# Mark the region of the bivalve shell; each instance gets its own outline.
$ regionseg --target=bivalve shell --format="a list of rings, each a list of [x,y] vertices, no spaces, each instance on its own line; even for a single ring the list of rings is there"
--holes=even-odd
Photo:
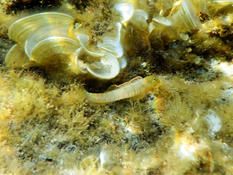
[[[101,58],[101,61],[99,62],[95,62],[91,64],[87,65],[87,69],[89,73],[90,73],[94,76],[100,79],[111,79],[115,77],[119,74],[121,66],[120,68],[120,65],[118,59],[114,56],[110,54],[109,55],[105,55],[105,57]]]
[[[8,34],[9,38],[13,40],[22,45],[23,45],[30,35],[34,34],[41,26],[51,26],[50,30],[52,31],[52,30],[58,26],[60,27],[66,25],[64,26],[68,26],[72,24],[74,20],[72,16],[63,13],[53,12],[47,12],[45,13],[40,13],[28,16],[15,21],[15,22],[11,24],[8,30]],[[52,23],[52,27],[51,25]]]
[[[79,47],[79,43],[76,41],[66,37],[60,37],[54,36],[45,39],[37,43],[33,49],[30,55],[30,60],[31,60],[41,65],[48,65],[53,64],[59,62],[68,63],[71,58],[75,56],[75,52]]]
[[[133,4],[126,2],[121,2],[123,3],[119,3],[115,4],[114,9],[120,14],[121,18],[121,23],[124,23],[128,21],[132,17],[134,12],[134,8]]]
[[[61,25],[55,25],[51,24],[46,26],[41,26],[38,30],[33,33],[35,34],[30,35],[26,41],[25,42],[25,47],[24,45],[25,52],[28,56],[29,58],[31,57],[31,53],[38,43],[48,38],[53,37],[64,37],[68,39],[72,39],[75,37],[69,37],[69,26],[63,24]],[[78,43],[77,40],[76,43]]]
[[[172,11],[171,10],[170,18],[174,26],[178,27],[181,31],[186,31],[190,30],[197,29],[201,26],[200,21],[197,15],[197,12],[193,4],[190,0],[183,0],[177,2],[176,5]]]
[[[28,68],[34,65],[34,63],[30,61],[29,60],[22,47],[17,44],[15,44],[15,45],[11,47],[11,48],[8,52],[5,58],[5,63],[7,67],[12,68]]]

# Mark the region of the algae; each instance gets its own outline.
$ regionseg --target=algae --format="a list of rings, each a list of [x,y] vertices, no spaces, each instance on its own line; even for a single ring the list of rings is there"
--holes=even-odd
[[[1,60],[0,79],[0,174],[162,174],[229,174],[233,173],[233,99],[232,58],[233,54],[232,11],[228,10],[222,10],[202,21],[205,26],[202,30],[189,32],[189,40],[181,40],[171,29],[164,32],[165,28],[160,27],[145,39],[139,30],[134,31],[129,37],[131,43],[136,39],[135,45],[126,52],[130,57],[127,68],[115,79],[107,81],[99,81],[84,77],[67,77],[61,73],[48,72],[41,68],[12,70],[5,67],[4,58],[7,51],[13,43],[7,37],[7,28],[9,23],[24,13],[28,13],[35,8],[40,9],[44,2],[28,7],[29,11],[18,8],[19,4],[26,3],[33,3],[33,1],[1,1],[0,29],[0,56]],[[55,5],[51,0],[51,7],[46,5],[48,9],[57,9],[63,11],[68,11],[72,14],[77,14],[77,21],[82,21],[95,40],[105,32],[111,29],[111,22],[114,18],[109,10],[113,2],[103,0],[93,1],[83,1],[61,1]],[[156,72],[160,81],[158,88],[147,94],[141,99],[129,99],[102,105],[90,103],[85,100],[85,90],[96,92],[103,92],[111,85],[124,83],[137,76],[146,76]],[[173,1],[158,1],[154,8],[164,8],[165,17],[172,6]],[[17,15],[13,7],[17,7]],[[150,45],[145,44],[149,39]],[[139,45],[142,40],[144,45]]]

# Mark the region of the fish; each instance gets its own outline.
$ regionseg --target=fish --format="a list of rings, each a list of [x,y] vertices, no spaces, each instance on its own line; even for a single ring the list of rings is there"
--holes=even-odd
[[[86,98],[89,102],[98,103],[110,103],[124,99],[130,98],[146,94],[147,93],[155,88],[156,88],[159,83],[159,80],[157,76],[155,75],[151,75],[144,78],[137,78],[137,77],[133,79],[128,82],[124,83],[121,85],[119,85],[116,89],[102,93],[94,93],[86,92]]]

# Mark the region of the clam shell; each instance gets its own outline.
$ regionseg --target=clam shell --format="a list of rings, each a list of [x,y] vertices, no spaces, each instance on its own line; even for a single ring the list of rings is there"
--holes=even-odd
[[[200,22],[196,13],[194,7],[190,1],[188,0],[184,0],[182,3],[182,9],[185,16],[186,14],[187,19],[186,17],[187,21],[187,25],[191,25],[195,28],[199,28],[197,27],[200,26]]]
[[[15,45],[11,47],[11,48],[8,52],[5,58],[5,63],[7,67],[12,68],[28,68],[34,65],[34,63],[29,60],[27,56],[24,52],[24,49],[20,46],[17,44],[15,44]]]
[[[51,24],[49,25],[40,27],[38,30],[27,39],[24,46],[25,52],[30,59],[31,57],[31,53],[38,43],[43,40],[47,38],[54,37],[66,37],[70,39],[72,39],[68,37],[69,33],[69,26],[61,25]],[[76,42],[78,42],[77,40]]]
[[[66,63],[70,61],[71,57],[73,57],[75,56],[75,52],[79,47],[79,43],[76,41],[72,39],[65,37],[58,37],[54,36],[45,39],[37,43],[31,52],[30,56],[31,54],[30,60],[34,61],[39,64],[44,65],[48,65],[53,64],[59,62],[64,62]]]
[[[119,74],[120,70],[120,65],[118,59],[114,56],[110,54],[102,58],[100,62],[95,62],[91,64],[87,65],[87,71],[92,75],[97,78],[102,79],[111,79],[115,77]]]
[[[15,22],[11,24],[8,30],[8,34],[9,38],[13,40],[22,45],[23,45],[28,38],[33,34],[42,26],[50,26],[50,29],[47,31],[51,30],[52,32],[54,28],[56,29],[57,27],[68,26],[72,24],[74,20],[72,16],[63,13],[53,12],[46,12],[44,13],[40,13],[28,16],[15,21]]]
[[[87,47],[89,40],[89,36],[85,34],[78,34],[77,37],[78,41],[79,41],[81,46],[86,53],[91,56],[96,57],[103,57],[104,55],[103,53],[93,52],[95,51],[90,51]]]
[[[75,56],[70,59],[70,63],[68,64],[69,66],[70,71],[76,74],[83,73],[87,73],[87,66],[80,58],[79,60],[79,55],[80,55],[83,49],[81,47],[79,48],[75,51]]]
[[[126,68],[127,64],[127,59],[124,57],[120,57],[122,58],[118,58],[118,60],[120,64],[121,69],[122,69]]]
[[[171,26],[172,24],[172,23],[168,18],[164,17],[155,17],[151,19],[153,20],[152,21],[155,23],[161,24],[165,26]]]
[[[114,9],[119,13],[121,17],[121,21],[122,23],[126,22],[132,17],[134,12],[134,8],[133,4],[126,2],[121,2],[123,3],[118,3],[114,5]]]
[[[183,30],[197,29],[201,26],[200,21],[197,15],[197,12],[195,8],[193,3],[189,0],[183,0],[178,7],[177,11],[171,16],[170,17],[171,20],[173,24],[174,25]]]
[[[212,6],[208,7],[211,9],[209,10],[211,15],[213,14],[215,15],[219,13],[222,13],[224,10],[225,14],[227,10],[228,11],[231,13],[233,8],[233,0],[212,0],[212,2],[213,6],[211,7]]]
[[[116,56],[116,57],[120,57],[123,56],[124,50],[123,52],[123,48],[121,44],[121,31],[122,25],[120,23],[116,23],[116,30],[110,33],[107,33],[104,37],[103,35],[103,40],[97,44],[97,46],[106,52],[108,52]]]
[[[113,40],[109,39],[106,39],[102,42],[104,43],[98,44],[99,47],[105,51],[110,53],[116,56],[116,57],[120,57],[123,56],[123,52],[124,54],[123,48],[120,42],[117,42]]]
[[[221,5],[225,6],[223,5],[233,5],[233,0],[214,0],[212,1],[218,4]]]
[[[148,15],[145,11],[140,9],[136,9],[134,12],[134,14],[130,21],[133,25],[139,28],[141,28],[146,29],[148,26],[147,19],[148,21]]]

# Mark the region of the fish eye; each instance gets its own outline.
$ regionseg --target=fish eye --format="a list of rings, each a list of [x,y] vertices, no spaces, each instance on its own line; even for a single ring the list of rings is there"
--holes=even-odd
[[[152,80],[154,82],[158,79],[154,76]]]

